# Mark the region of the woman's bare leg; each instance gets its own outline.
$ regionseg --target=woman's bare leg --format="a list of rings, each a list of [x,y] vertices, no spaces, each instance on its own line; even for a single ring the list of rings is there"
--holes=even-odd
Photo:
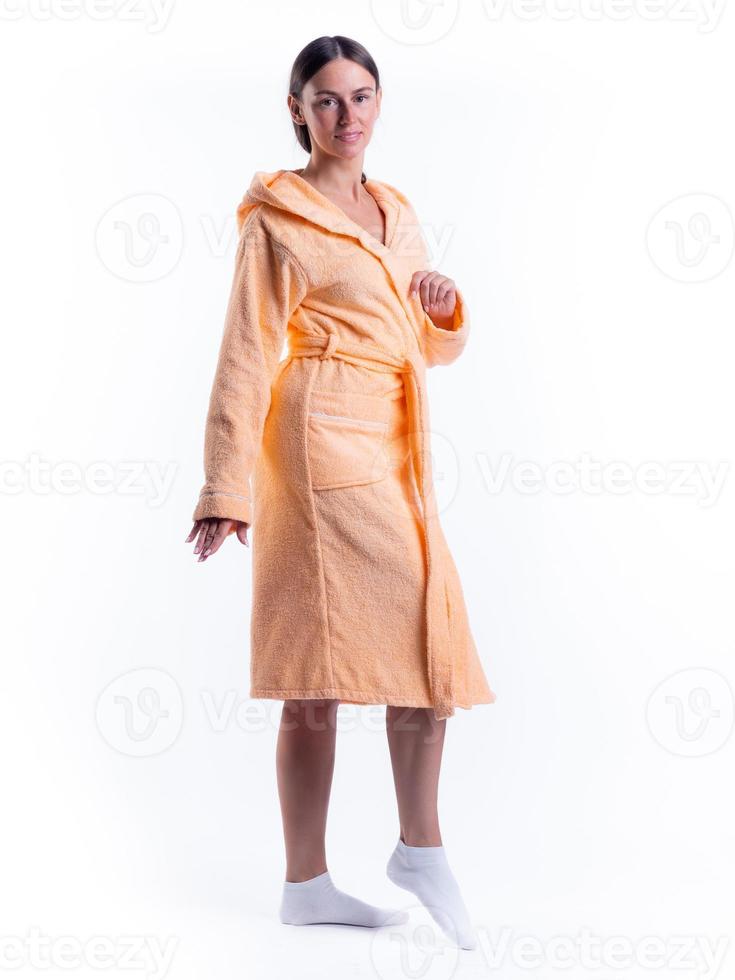
[[[296,925],[334,923],[371,927],[404,923],[409,917],[405,911],[371,905],[337,888],[328,874],[325,851],[325,831],[335,756],[337,700],[289,700],[284,703],[277,745],[277,773],[286,848],[287,867],[279,913],[282,923]]]
[[[438,815],[438,785],[447,719],[435,720],[433,709],[387,706],[386,727],[396,793],[400,825],[400,837],[404,844],[415,846],[442,846]]]
[[[400,838],[386,868],[388,876],[395,884],[413,893],[424,905],[447,936],[463,948],[472,949],[476,946],[472,925],[458,885],[446,858],[439,828],[437,799],[439,776],[447,719],[436,720],[432,709],[387,706],[386,725],[394,777],[400,822]]]
[[[325,837],[328,807],[334,767],[336,738],[336,717],[339,700],[286,700],[283,706],[276,751],[277,778],[286,852],[286,881],[299,882],[307,880],[326,871]]]

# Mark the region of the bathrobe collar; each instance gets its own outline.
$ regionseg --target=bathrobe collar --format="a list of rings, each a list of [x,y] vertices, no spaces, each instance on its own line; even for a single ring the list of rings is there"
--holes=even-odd
[[[364,187],[377,201],[386,218],[386,242],[385,246],[354,221],[340,208],[300,176],[300,171],[280,169],[274,172],[257,171],[254,175],[250,186],[237,210],[238,229],[241,229],[247,215],[258,203],[265,203],[282,210],[295,214],[336,234],[349,236],[359,241],[363,247],[381,259],[389,253],[395,234],[401,209],[400,193],[390,186],[376,180],[366,179]]]

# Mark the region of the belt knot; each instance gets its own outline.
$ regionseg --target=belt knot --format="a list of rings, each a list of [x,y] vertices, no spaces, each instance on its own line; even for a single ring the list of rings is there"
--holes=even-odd
[[[337,332],[332,331],[329,335],[328,341],[325,347],[319,355],[319,359],[325,359],[332,356],[337,346],[339,338]]]

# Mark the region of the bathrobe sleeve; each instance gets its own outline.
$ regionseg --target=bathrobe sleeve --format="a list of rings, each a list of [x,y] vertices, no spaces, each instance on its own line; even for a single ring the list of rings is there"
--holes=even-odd
[[[469,316],[464,299],[458,288],[455,287],[456,303],[452,322],[449,328],[441,328],[436,326],[425,312],[424,338],[425,344],[425,359],[428,367],[450,364],[461,354],[467,342],[470,328]]]
[[[291,252],[271,235],[259,214],[253,213],[245,222],[238,244],[234,273],[207,416],[204,443],[205,482],[193,515],[193,521],[209,517],[225,518],[252,523],[251,473],[260,448],[265,420],[270,406],[272,381],[285,341],[289,319],[307,293],[307,281],[301,265]]]
[[[424,358],[428,367],[451,364],[461,354],[467,342],[470,330],[469,313],[463,296],[455,286],[456,302],[452,323],[449,328],[441,328],[435,325],[428,314],[424,310],[423,337]],[[417,233],[416,237],[419,253],[417,269],[431,270],[431,264],[427,245],[413,206],[407,202]]]

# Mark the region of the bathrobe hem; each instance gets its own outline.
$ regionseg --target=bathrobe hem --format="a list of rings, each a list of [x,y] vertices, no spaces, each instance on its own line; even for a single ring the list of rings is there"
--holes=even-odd
[[[256,698],[280,700],[293,699],[297,700],[328,699],[336,699],[346,703],[362,705],[380,705],[404,707],[433,708],[433,703],[429,700],[408,695],[394,694],[374,694],[367,692],[347,690],[342,688],[329,688],[312,690],[256,688],[250,687],[250,698]],[[496,694],[492,692],[490,698],[479,698],[469,701],[453,701],[454,706],[468,710],[475,705],[492,704],[496,701]]]

